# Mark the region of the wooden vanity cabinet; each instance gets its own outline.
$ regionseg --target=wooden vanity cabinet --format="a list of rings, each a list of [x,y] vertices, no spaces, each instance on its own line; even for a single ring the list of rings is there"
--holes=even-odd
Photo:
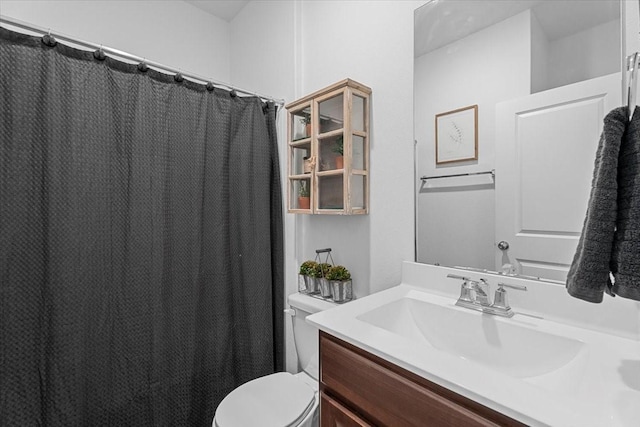
[[[372,425],[344,406],[339,402],[324,392],[321,392],[321,412],[320,417],[322,426],[359,427],[371,427]]]
[[[462,427],[485,426],[525,426],[519,422],[423,378],[350,344],[321,331],[320,336],[320,375],[321,409],[320,413],[321,427],[382,426],[412,426],[416,427],[433,426],[458,426]]]

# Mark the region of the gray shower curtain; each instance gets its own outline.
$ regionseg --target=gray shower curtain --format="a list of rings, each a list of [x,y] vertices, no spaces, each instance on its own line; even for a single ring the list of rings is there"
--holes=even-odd
[[[216,406],[238,384],[283,368],[283,239],[280,183],[275,126],[275,105],[186,81],[176,82],[173,77],[112,59],[98,60],[92,54],[59,44],[50,48],[38,38],[0,29],[0,426],[209,426]]]

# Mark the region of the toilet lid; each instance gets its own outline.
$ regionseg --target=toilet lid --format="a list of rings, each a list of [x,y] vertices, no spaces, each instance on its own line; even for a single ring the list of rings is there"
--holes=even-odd
[[[314,392],[309,385],[305,384],[290,373],[282,372],[265,376],[245,383],[226,396],[217,408],[215,417],[217,425],[221,427],[245,427],[249,426],[284,427],[295,425],[305,417],[313,406],[315,399]]]

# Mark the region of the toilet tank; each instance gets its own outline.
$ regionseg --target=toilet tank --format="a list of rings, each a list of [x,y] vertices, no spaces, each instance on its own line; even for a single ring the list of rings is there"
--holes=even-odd
[[[337,306],[333,302],[303,294],[296,293],[289,295],[288,300],[289,306],[295,310],[295,315],[292,316],[292,322],[295,346],[298,357],[298,368],[305,371],[309,375],[315,379],[318,379],[319,373],[319,347],[318,328],[306,322],[306,316]]]

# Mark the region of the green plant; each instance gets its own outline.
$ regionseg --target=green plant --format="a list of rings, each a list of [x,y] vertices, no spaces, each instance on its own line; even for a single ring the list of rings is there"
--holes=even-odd
[[[300,267],[299,274],[313,277],[317,277],[315,275],[317,270],[318,264],[317,262],[309,260],[308,260],[304,262],[303,262]]]
[[[328,273],[332,266],[331,264],[327,263],[322,263],[318,265],[318,268],[320,272],[320,276],[317,277],[322,277],[327,278]]]
[[[311,269],[310,270],[308,275],[311,277],[318,278],[319,278],[323,277],[322,272],[320,265],[316,263],[315,268]]]
[[[343,155],[343,137],[341,134],[336,140],[332,149],[333,152],[341,156]]]
[[[307,181],[303,180],[300,182],[299,192],[298,190],[299,197],[309,197],[310,193],[309,194],[309,189],[307,183]]]
[[[311,118],[310,114],[304,113],[305,115],[299,119],[301,123],[305,125],[311,123]]]
[[[337,281],[347,281],[351,279],[351,275],[349,271],[344,266],[338,265],[331,268],[328,273],[326,277],[328,280]]]

